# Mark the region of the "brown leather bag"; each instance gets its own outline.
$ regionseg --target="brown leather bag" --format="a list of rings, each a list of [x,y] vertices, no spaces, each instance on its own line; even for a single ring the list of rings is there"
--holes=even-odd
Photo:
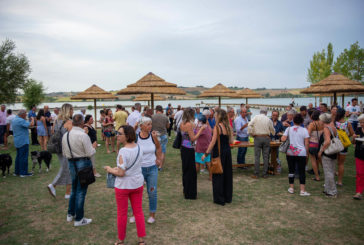
[[[223,172],[222,163],[221,165],[221,160],[220,155],[221,157],[220,146],[220,140],[219,125],[216,125],[217,133],[218,151],[219,154],[217,158],[211,158],[210,173],[215,174],[222,174]]]

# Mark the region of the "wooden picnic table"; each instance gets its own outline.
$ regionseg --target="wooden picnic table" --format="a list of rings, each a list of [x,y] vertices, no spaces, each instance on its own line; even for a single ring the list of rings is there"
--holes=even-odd
[[[270,144],[271,150],[270,154],[271,158],[269,165],[274,169],[269,174],[277,175],[277,164],[278,166],[277,159],[277,154],[279,146],[283,143],[281,142],[271,141]],[[231,144],[230,146],[231,148],[248,147],[254,147],[254,143],[246,142],[242,142],[238,144]],[[236,167],[241,167],[254,166],[254,164],[234,164],[231,166]]]

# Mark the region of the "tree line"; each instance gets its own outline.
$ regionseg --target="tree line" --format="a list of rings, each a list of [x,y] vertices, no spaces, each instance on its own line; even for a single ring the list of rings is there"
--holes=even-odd
[[[344,49],[341,54],[337,57],[334,63],[334,58],[333,45],[329,43],[326,50],[324,49],[320,52],[315,52],[310,62],[310,66],[308,69],[307,81],[313,84],[318,82],[329,76],[333,72],[339,73],[347,77],[352,80],[356,80],[363,83],[364,63],[364,49],[360,47],[359,42],[355,42],[355,43],[351,45],[349,49]]]

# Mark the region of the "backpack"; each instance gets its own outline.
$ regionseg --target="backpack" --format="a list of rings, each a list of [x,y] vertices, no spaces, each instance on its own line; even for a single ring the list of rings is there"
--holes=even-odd
[[[351,145],[351,142],[345,130],[339,129],[337,129],[338,136],[344,147],[345,148]]]
[[[62,130],[61,130],[64,125],[66,121],[63,121],[62,125],[61,126],[57,131],[56,129],[53,135],[52,134],[48,141],[47,146],[47,150],[51,153],[62,153],[62,139],[63,135]]]

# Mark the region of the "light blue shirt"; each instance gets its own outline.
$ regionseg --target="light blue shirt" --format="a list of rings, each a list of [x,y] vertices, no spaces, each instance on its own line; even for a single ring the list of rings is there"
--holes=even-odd
[[[234,121],[236,131],[237,135],[237,136],[242,137],[247,137],[249,136],[248,131],[248,126],[246,126],[242,131],[241,129],[244,125],[248,123],[248,119],[247,116],[244,120],[240,114]]]
[[[24,119],[18,116],[17,116],[13,119],[12,123],[14,142],[14,146],[17,148],[19,148],[27,144],[29,144],[29,134],[28,130],[30,123]]]

